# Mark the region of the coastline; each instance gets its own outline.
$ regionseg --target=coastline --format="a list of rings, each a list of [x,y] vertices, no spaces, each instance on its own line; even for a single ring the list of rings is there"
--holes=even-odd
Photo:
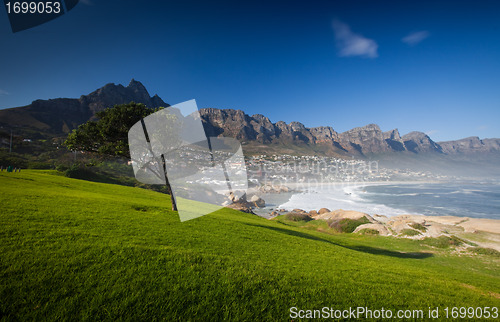
[[[364,187],[386,185],[445,184],[445,182],[425,180],[427,181],[378,181],[368,182],[364,181],[329,183],[315,183],[311,184],[299,183],[291,183],[285,184],[289,189],[295,191],[288,194],[288,201],[277,204],[272,202],[271,207],[267,206],[256,213],[260,216],[269,219],[289,213],[297,213],[304,214],[315,220],[336,220],[366,217],[370,223],[362,225],[354,232],[356,233],[363,229],[375,229],[379,235],[413,239],[438,238],[442,236],[457,237],[467,242],[468,247],[475,245],[486,248],[490,248],[500,251],[500,219],[488,218],[478,218],[474,216],[459,216],[446,214],[446,209],[443,209],[443,215],[437,215],[426,213],[415,213],[407,210],[391,208],[384,205],[378,205],[370,204],[358,196],[357,192]],[[403,232],[416,229],[413,227],[425,227],[411,236],[405,236]],[[319,194],[314,203],[310,201],[316,192],[314,188],[327,193]],[[324,207],[323,212],[319,211],[319,207]],[[275,194],[269,192],[268,197]],[[329,186],[332,192],[328,194]],[[297,188],[302,188],[299,193]],[[335,209],[331,211],[326,208]]]
[[[500,252],[500,220],[496,219],[478,218],[450,216],[435,216],[408,214],[400,215],[389,217],[381,215],[372,215],[358,211],[339,209],[331,211],[324,208],[318,211],[306,212],[300,209],[295,209],[290,212],[309,216],[313,220],[323,220],[329,222],[347,219],[352,220],[358,220],[365,217],[369,222],[359,225],[352,233],[363,233],[363,230],[377,230],[376,235],[420,240],[426,238],[438,238],[442,236],[451,237],[456,237],[465,242],[463,248],[479,246],[485,248],[490,248]],[[415,235],[407,235],[408,230],[415,231]],[[291,213],[286,210],[277,215]],[[270,221],[277,216],[271,216]]]

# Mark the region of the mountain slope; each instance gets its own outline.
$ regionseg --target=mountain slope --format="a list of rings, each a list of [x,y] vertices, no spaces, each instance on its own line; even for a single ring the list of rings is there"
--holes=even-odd
[[[132,79],[128,86],[124,87],[123,85],[107,84],[101,88],[87,95],[82,95],[79,99],[63,98],[44,100],[37,100],[26,106],[0,110],[0,125],[9,128],[28,128],[56,135],[61,135],[66,134],[79,125],[84,123],[91,119],[95,113],[108,107],[133,101],[138,103],[142,103],[149,107],[154,108],[162,106],[166,107],[170,106],[157,96],[150,97],[148,92],[144,86],[139,82]]]
[[[250,116],[239,110],[230,109],[202,108],[200,112],[208,136],[227,136],[236,138],[248,145],[246,151],[306,154],[322,154],[338,156],[360,157],[390,153],[426,154],[426,153],[447,155],[500,152],[500,139],[480,139],[476,137],[453,141],[436,143],[428,136],[421,132],[412,132],[402,136],[397,129],[384,132],[375,124],[371,124],[341,133],[336,132],[332,127],[326,126],[308,128],[299,122],[286,123],[282,121],[272,123],[267,116],[259,114]],[[79,125],[91,119],[96,112],[115,105],[134,101],[152,108],[170,106],[157,95],[150,96],[143,84],[132,79],[128,86],[109,84],[87,95],[83,95],[78,99],[62,98],[46,100],[37,100],[26,106],[0,110],[0,127],[7,129],[14,128],[16,133],[23,133],[29,137],[41,132],[49,136],[64,136]]]

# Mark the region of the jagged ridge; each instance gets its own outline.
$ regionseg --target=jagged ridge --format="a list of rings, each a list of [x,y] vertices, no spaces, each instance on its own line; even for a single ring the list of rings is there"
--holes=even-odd
[[[226,136],[233,137],[245,142],[255,142],[261,144],[282,144],[298,146],[322,147],[321,151],[342,155],[365,155],[394,152],[451,154],[500,152],[500,139],[481,139],[472,137],[459,140],[435,143],[427,134],[420,132],[413,132],[401,136],[397,128],[383,133],[377,124],[371,124],[341,133],[336,132],[332,127],[326,126],[308,128],[299,122],[286,123],[282,121],[272,123],[266,116],[259,114],[249,116],[240,110],[228,109],[205,108],[200,110],[207,134],[211,136]],[[26,106],[0,110],[0,125],[9,128],[27,128],[54,135],[65,135],[73,129],[92,118],[97,112],[113,105],[127,103],[134,101],[152,108],[170,106],[157,95],[151,97],[142,83],[132,79],[127,87],[110,83],[87,95],[82,95],[79,99],[61,98],[45,100],[37,100]]]

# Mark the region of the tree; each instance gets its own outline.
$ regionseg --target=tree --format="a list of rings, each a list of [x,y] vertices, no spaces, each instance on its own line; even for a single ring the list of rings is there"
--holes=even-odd
[[[143,104],[132,102],[128,104],[116,105],[112,108],[108,108],[95,114],[97,121],[89,121],[81,125],[70,134],[64,144],[72,151],[83,151],[94,152],[102,155],[130,157],[130,153],[128,143],[128,131],[132,126],[143,118],[157,111],[157,110],[148,108]]]
[[[115,106],[96,113],[96,121],[91,120],[79,126],[69,134],[64,144],[72,151],[84,151],[96,153],[105,156],[120,156],[130,159],[130,153],[128,141],[128,133],[131,127],[142,119],[162,108],[154,109],[149,108],[140,103],[131,102],[129,103]],[[165,172],[165,178],[167,186],[167,191],[172,197],[172,210],[177,211],[175,201],[172,195],[172,190]],[[165,164],[163,164],[164,169],[165,171]]]

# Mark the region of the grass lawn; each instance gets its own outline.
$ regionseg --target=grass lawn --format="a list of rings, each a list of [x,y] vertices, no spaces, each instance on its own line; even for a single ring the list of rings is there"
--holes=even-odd
[[[329,234],[321,232],[321,226],[305,228],[285,221],[272,221],[228,209],[181,223],[177,215],[170,210],[169,196],[144,189],[70,179],[51,171],[24,170],[20,173],[0,173],[0,320],[197,320],[290,320],[290,307],[305,309],[364,307],[371,309],[420,309],[454,307],[500,307],[500,259],[493,255],[458,256],[450,249],[440,249],[412,240],[353,234]]]

